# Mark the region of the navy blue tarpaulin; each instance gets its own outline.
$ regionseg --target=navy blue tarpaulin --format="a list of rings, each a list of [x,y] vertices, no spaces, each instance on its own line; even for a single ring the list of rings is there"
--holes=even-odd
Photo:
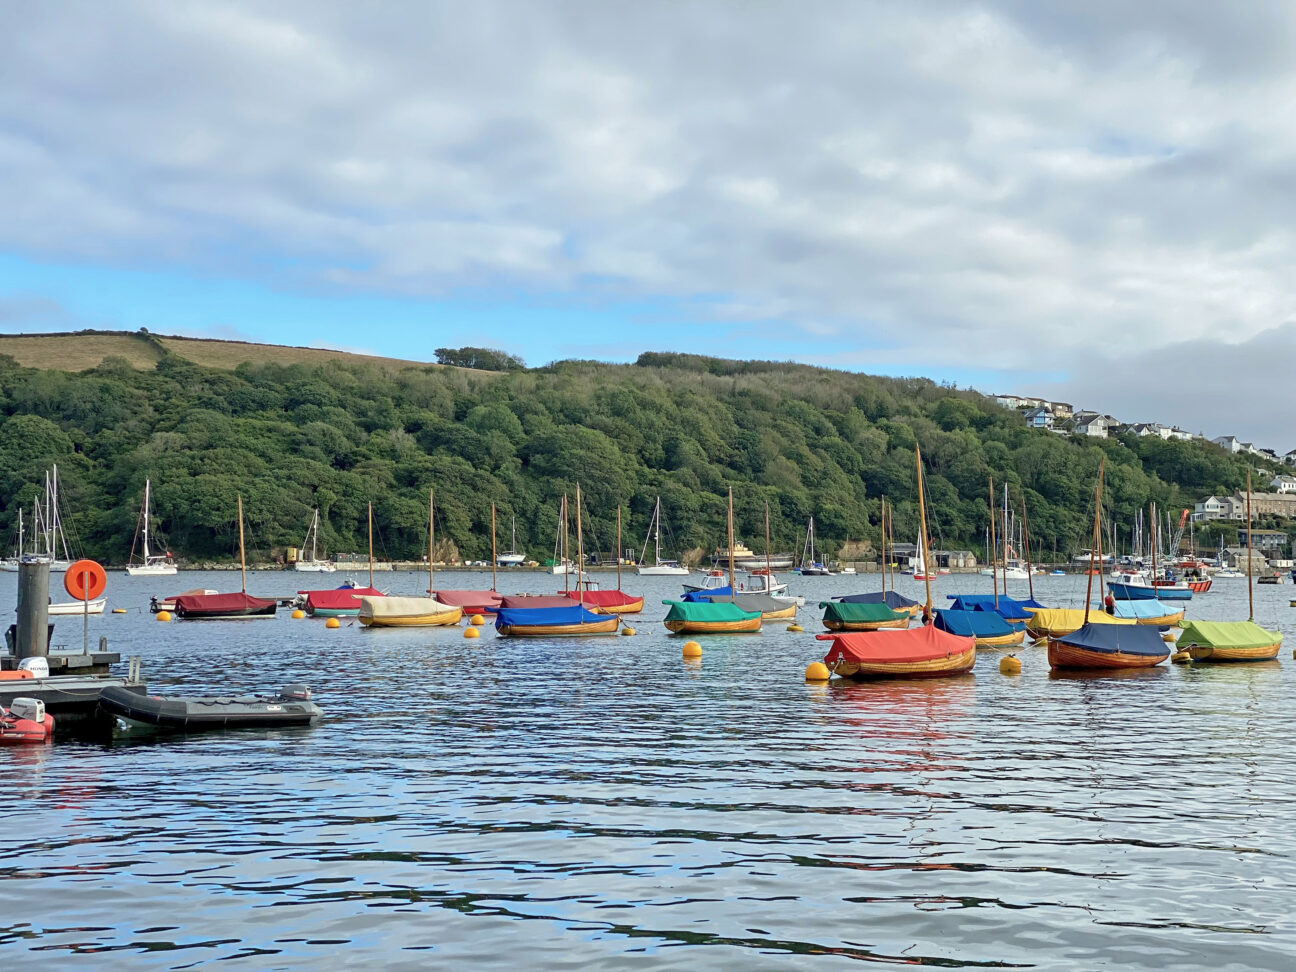
[[[980,638],[992,638],[1010,635],[1022,628],[1021,624],[1012,624],[992,611],[975,611],[952,609],[942,609],[936,611],[935,623],[937,627],[952,634]]]
[[[1162,657],[1168,653],[1168,648],[1155,626],[1101,624],[1088,623],[1071,634],[1053,639],[1057,642],[1101,654],[1122,654]]]
[[[952,602],[951,608],[955,610],[993,612],[1010,621],[1023,621],[1031,618],[1031,612],[1025,609],[1029,607],[1043,607],[1033,600],[1021,601],[1005,596],[999,596],[997,609],[993,595],[971,594],[973,595],[947,595]]]
[[[713,588],[696,591],[690,591],[683,594],[680,600],[685,603],[707,603],[711,597],[718,596],[733,596],[735,593],[731,586],[726,585],[722,587]]]

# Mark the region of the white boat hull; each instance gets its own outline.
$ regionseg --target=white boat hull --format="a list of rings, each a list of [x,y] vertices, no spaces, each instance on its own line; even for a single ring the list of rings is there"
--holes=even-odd
[[[89,601],[87,606],[83,606],[82,601],[52,603],[48,605],[48,616],[64,616],[88,614],[102,614],[105,608],[106,602],[105,597]]]
[[[691,572],[687,567],[677,566],[653,565],[655,566],[641,566],[637,567],[637,574],[643,576],[686,576]]]
[[[300,572],[325,573],[332,573],[336,572],[336,567],[332,563],[326,562],[307,562],[299,561],[294,564],[294,570]]]
[[[136,565],[125,567],[127,575],[132,576],[168,576],[177,574],[177,568],[173,565]]]

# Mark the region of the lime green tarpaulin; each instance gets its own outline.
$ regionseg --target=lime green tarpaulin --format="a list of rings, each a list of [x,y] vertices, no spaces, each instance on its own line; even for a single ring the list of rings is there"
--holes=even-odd
[[[1258,648],[1272,645],[1283,640],[1280,632],[1267,630],[1252,621],[1230,622],[1192,621],[1179,623],[1183,631],[1176,643],[1177,647],[1184,648],[1195,646],[1225,648]]]
[[[818,605],[825,610],[823,619],[846,623],[851,623],[899,621],[910,617],[909,613],[894,611],[884,604],[828,601]]]
[[[719,622],[730,622],[760,618],[760,611],[749,612],[742,610],[732,603],[719,603],[699,602],[687,603],[676,601],[662,601],[671,607],[664,621]]]

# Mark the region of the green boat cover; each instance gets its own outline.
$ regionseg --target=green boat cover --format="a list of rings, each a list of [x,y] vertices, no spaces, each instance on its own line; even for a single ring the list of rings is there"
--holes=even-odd
[[[700,602],[688,603],[671,600],[661,602],[671,607],[664,621],[680,620],[694,622],[733,622],[761,617],[759,611],[744,611],[732,603],[706,603]]]
[[[1252,621],[1230,622],[1186,621],[1179,624],[1183,631],[1176,643],[1178,647],[1260,648],[1282,641],[1282,632],[1266,630]]]
[[[849,602],[825,601],[818,605],[825,610],[823,619],[845,623],[880,622],[907,620],[911,617],[907,611],[894,611],[885,604]]]

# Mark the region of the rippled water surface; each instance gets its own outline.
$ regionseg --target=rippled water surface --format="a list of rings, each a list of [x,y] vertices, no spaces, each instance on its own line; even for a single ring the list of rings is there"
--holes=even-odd
[[[328,718],[319,728],[107,743],[73,742],[0,751],[0,783],[10,805],[0,819],[4,897],[0,949],[13,960],[189,968],[230,960],[251,968],[446,965],[527,966],[816,967],[863,962],[1060,969],[1289,969],[1296,966],[1296,662],[1235,666],[1170,666],[1125,677],[1050,678],[1043,648],[1024,650],[1021,677],[1000,676],[997,651],[982,650],[974,676],[947,681],[805,685],[802,668],[823,654],[814,606],[804,609],[805,634],[768,621],[764,635],[706,639],[701,663],[685,662],[659,622],[678,579],[626,577],[626,589],[649,594],[636,636],[563,641],[464,640],[461,628],[377,632],[280,617],[266,621],[159,624],[141,610],[150,594],[204,585],[227,591],[238,575],[181,575],[172,579],[110,577],[109,604],[132,609],[91,622],[124,655],[141,655],[152,692],[189,695],[309,681]],[[1245,618],[1246,582],[1222,581],[1190,604],[1189,617]],[[1257,587],[1257,621],[1296,635],[1295,587]],[[790,579],[810,600],[876,585],[864,577]],[[1075,605],[1083,578],[1041,578],[1040,600]],[[250,574],[251,593],[286,594],[306,575]],[[938,593],[988,590],[988,577],[941,577]],[[502,576],[501,590],[549,590],[552,576]],[[420,590],[421,574],[383,576],[397,593]],[[62,619],[54,640],[80,644],[80,621]],[[490,576],[454,575],[447,587],[488,587]],[[0,575],[0,603],[13,604],[14,575]]]

